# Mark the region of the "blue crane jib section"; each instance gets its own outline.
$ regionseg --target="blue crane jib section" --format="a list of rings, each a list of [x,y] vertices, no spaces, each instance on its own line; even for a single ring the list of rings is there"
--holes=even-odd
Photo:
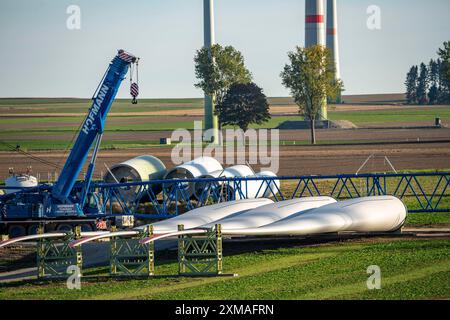
[[[67,160],[59,178],[55,184],[52,191],[53,198],[57,199],[64,203],[70,203],[69,197],[80,173],[93,145],[97,139],[103,132],[107,115],[116,96],[117,92],[129,69],[131,63],[135,62],[136,58],[120,50],[117,56],[114,58],[109,66],[96,94],[94,94],[93,103],[82,125],[76,141]]]
[[[99,112],[108,92],[109,88],[106,84],[104,84],[100,89],[96,98],[93,105],[89,111],[89,113],[82,127],[82,131],[85,135],[89,135],[90,132],[99,129],[100,132],[103,132],[103,128],[99,116]]]

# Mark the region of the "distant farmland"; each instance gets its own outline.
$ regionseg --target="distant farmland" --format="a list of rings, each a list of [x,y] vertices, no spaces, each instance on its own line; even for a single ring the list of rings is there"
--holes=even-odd
[[[19,146],[28,150],[49,150],[66,149],[72,140],[90,105],[90,100],[86,99],[0,99],[0,141]],[[131,104],[128,99],[118,99],[114,104],[107,121],[106,134],[103,147],[110,148],[114,145],[119,148],[157,144],[160,136],[167,136],[172,131],[179,128],[193,129],[195,120],[202,121],[203,109],[203,99],[142,99],[137,106]],[[334,120],[347,120],[359,127],[400,126],[429,126],[433,124],[436,117],[440,117],[445,124],[450,124],[450,106],[431,107],[403,106],[396,105],[397,101],[402,101],[402,94],[389,95],[344,96],[344,100],[359,104],[348,104],[329,107],[329,119]],[[250,126],[254,128],[276,128],[285,121],[297,121],[303,119],[298,114],[298,108],[290,98],[269,98],[271,106],[272,119],[265,124]],[[309,136],[300,134],[290,134],[282,139],[300,144],[308,142]],[[340,133],[333,139],[326,141],[348,141],[344,134]],[[144,139],[136,139],[136,133],[149,133]],[[12,149],[5,144],[0,144],[0,150],[6,151]],[[374,140],[379,141],[384,139],[375,134]],[[421,137],[416,135],[410,138]],[[159,132],[162,134],[151,134]]]
[[[61,98],[0,98],[0,110],[2,114],[39,114],[80,113],[84,114],[91,103],[91,99]],[[203,98],[191,98],[189,99],[139,99],[139,105],[132,105],[129,99],[117,99],[114,103],[112,113],[126,113],[166,111],[203,109]],[[404,94],[391,94],[389,95],[365,95],[343,96],[343,100],[348,104],[369,105],[387,105],[400,104],[404,102]],[[284,97],[270,97],[269,100],[270,105],[276,108],[290,107],[297,108],[292,98]]]
[[[398,170],[450,169],[450,128],[433,129],[435,117],[440,117],[446,127],[450,125],[450,106],[402,106],[403,95],[388,95],[343,96],[346,104],[329,106],[329,116],[331,120],[344,120],[352,122],[359,129],[334,129],[317,131],[319,146],[309,148],[310,130],[280,130],[280,174],[317,174],[354,173],[370,154],[379,155],[381,160],[387,155]],[[7,176],[9,167],[14,166],[19,171],[31,165],[35,173],[45,176],[53,170],[15,151],[16,147],[62,165],[80,125],[91,103],[90,99],[0,99],[0,178]],[[162,157],[169,167],[171,147],[159,146],[160,138],[171,136],[173,130],[181,128],[190,130],[194,128],[194,120],[203,120],[203,99],[141,99],[138,105],[132,105],[129,99],[118,99],[114,104],[108,118],[98,163],[113,164],[144,153]],[[262,125],[251,128],[277,128],[282,122],[303,120],[291,98],[276,98],[270,98],[272,120]],[[391,170],[380,160],[378,164],[372,164],[367,170]]]

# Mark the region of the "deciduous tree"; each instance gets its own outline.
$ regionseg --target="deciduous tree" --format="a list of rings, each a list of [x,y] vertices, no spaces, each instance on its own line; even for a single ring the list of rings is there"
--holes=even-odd
[[[285,65],[283,72],[281,74],[282,81],[284,86],[289,89],[296,103],[299,107],[299,112],[307,119],[309,119],[311,128],[311,143],[316,144],[315,129],[315,122],[323,104],[327,98],[334,100],[343,89],[343,84],[341,80],[336,81],[334,78],[335,72],[335,64],[333,60],[331,51],[323,46],[318,45],[307,48],[297,47],[295,51],[288,53],[289,63]]]
[[[237,83],[248,83],[252,81],[252,76],[250,72],[245,66],[244,58],[242,54],[232,46],[227,46],[223,47],[219,44],[215,44],[210,48],[205,47],[197,51],[196,55],[194,59],[195,65],[195,74],[199,82],[195,84],[195,87],[202,89],[206,95],[213,97],[213,103],[217,104],[221,104],[226,93],[232,84]]]
[[[220,121],[224,125],[229,125],[238,126],[245,132],[248,128],[250,124],[261,124],[268,121],[271,118],[269,110],[269,105],[266,97],[263,92],[263,90],[254,83],[248,83],[244,84],[240,83],[236,83],[231,86],[224,97],[222,103],[218,104],[216,111]]]

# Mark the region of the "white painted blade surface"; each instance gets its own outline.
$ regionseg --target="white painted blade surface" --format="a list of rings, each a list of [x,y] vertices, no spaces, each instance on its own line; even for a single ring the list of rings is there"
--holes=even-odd
[[[222,233],[228,235],[243,235],[247,236],[254,235],[308,235],[337,232],[345,231],[364,232],[388,232],[397,230],[402,226],[406,218],[407,211],[402,201],[392,196],[382,196],[378,197],[368,197],[348,200],[328,205],[285,219],[276,222],[259,228],[235,229],[228,229],[222,228]]]
[[[154,234],[178,232],[178,225],[182,224],[186,230],[194,228],[215,222],[226,217],[242,213],[248,210],[254,209],[261,206],[269,204],[273,204],[273,200],[261,198],[263,199],[249,199],[226,202],[195,209],[181,215],[159,222],[152,224]],[[138,230],[148,227],[146,226],[142,226],[135,229]]]
[[[241,229],[250,228],[255,228],[267,225],[294,215],[302,214],[306,211],[337,202],[336,200],[330,197],[310,197],[308,198],[300,198],[278,202],[262,206],[252,210],[247,211],[235,216],[225,218],[210,224],[200,226],[203,227],[212,227],[216,224],[221,224],[223,230]]]

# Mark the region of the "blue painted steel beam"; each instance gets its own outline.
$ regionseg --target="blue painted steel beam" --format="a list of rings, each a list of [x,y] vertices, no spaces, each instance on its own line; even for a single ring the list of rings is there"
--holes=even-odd
[[[129,69],[130,62],[123,59],[122,53],[120,50],[118,55],[114,58],[109,66],[103,79],[98,88],[98,90],[94,96],[92,105],[82,125],[75,143],[60,175],[52,190],[52,196],[62,202],[70,202],[69,197],[78,178],[94,143],[103,132],[108,113],[117,94],[119,88]],[[90,167],[90,175],[93,171],[93,167]],[[90,181],[85,181],[85,185],[89,185]],[[88,176],[87,179],[92,178]]]
[[[410,210],[411,213],[420,212],[450,212],[450,206],[443,201],[448,196],[450,182],[450,172],[441,173],[426,173],[378,174],[311,176],[262,177],[252,178],[218,178],[204,179],[162,180],[143,182],[111,184],[99,183],[92,184],[91,191],[99,195],[103,204],[103,216],[113,215],[113,202],[125,214],[132,214],[138,217],[156,219],[170,217],[179,214],[184,210],[189,210],[209,204],[223,201],[223,196],[217,189],[212,187],[222,184],[226,187],[231,187],[242,197],[246,197],[245,181],[261,181],[261,185],[258,191],[259,196],[269,191],[275,201],[291,198],[320,195],[334,196],[338,199],[353,198],[362,196],[391,194],[403,199],[413,201],[418,209]],[[200,181],[205,187],[197,202],[188,197],[185,187],[186,183],[197,183]],[[292,194],[284,194],[273,181],[288,182],[296,182],[296,186]],[[155,213],[149,214],[138,214],[144,198],[150,203]],[[133,199],[124,199],[120,189],[126,189],[135,188],[139,189]],[[435,178],[434,184],[430,191],[426,191],[421,178]],[[155,184],[163,184],[163,192],[157,196],[150,187]],[[319,183],[326,180],[332,182],[332,191],[323,189]],[[33,189],[34,193],[40,190],[51,191],[51,186],[41,186]],[[84,183],[79,183],[74,186],[75,189],[82,189]],[[388,192],[388,182],[393,188],[393,192]],[[232,195],[228,194],[226,200],[232,200]],[[355,186],[361,185],[360,190]],[[0,197],[0,205],[2,202],[2,197]],[[24,194],[28,191],[20,191]]]

